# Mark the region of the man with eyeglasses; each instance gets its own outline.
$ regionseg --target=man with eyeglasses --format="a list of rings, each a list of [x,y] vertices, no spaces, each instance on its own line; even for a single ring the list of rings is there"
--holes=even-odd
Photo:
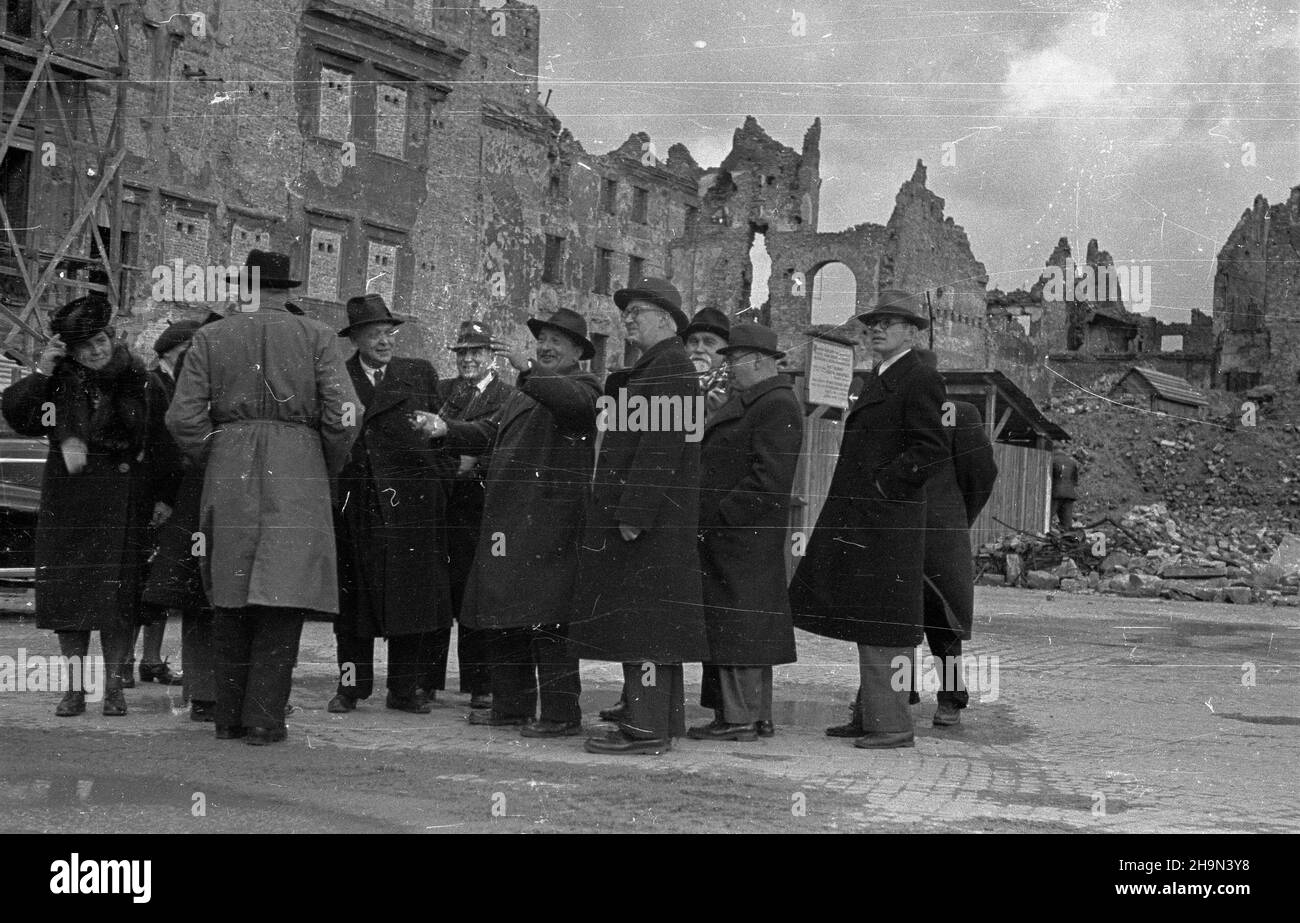
[[[627,708],[614,733],[586,740],[588,752],[613,754],[658,753],[671,748],[671,739],[686,733],[682,662],[701,662],[709,655],[701,607],[701,576],[696,544],[699,504],[700,444],[689,440],[685,426],[638,425],[621,412],[603,417],[592,495],[579,552],[579,572],[570,640],[574,654],[583,659],[622,662]],[[627,338],[643,352],[634,367],[609,374],[602,402],[610,398],[626,408],[642,402],[648,407],[690,404],[703,418],[703,399],[695,372],[678,334],[689,325],[677,289],[664,279],[650,278],[614,294],[615,304],[623,311]]]
[[[791,584],[791,604],[796,626],[822,636],[857,642],[862,682],[851,722],[826,730],[830,737],[855,737],[856,748],[879,749],[915,746],[908,696],[914,651],[923,636],[925,532],[925,484],[948,460],[950,449],[941,424],[945,389],[940,373],[921,362],[912,350],[913,333],[929,326],[910,293],[889,289],[880,292],[875,308],[858,318],[867,328],[871,347],[880,360],[845,422],[843,441],[825,505]]]

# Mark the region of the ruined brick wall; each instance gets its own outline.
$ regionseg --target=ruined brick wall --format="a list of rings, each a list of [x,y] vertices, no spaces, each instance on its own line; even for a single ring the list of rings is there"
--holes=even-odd
[[[1294,384],[1300,371],[1300,185],[1293,188],[1287,201],[1270,206],[1262,195],[1255,198],[1252,208],[1244,213],[1219,253],[1214,285],[1214,327],[1216,338],[1216,385],[1245,388],[1256,382]]]

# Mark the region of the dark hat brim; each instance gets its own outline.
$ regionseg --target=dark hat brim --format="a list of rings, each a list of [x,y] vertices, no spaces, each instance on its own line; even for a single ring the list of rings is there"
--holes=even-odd
[[[857,316],[857,320],[865,325],[878,318],[887,317],[894,317],[909,321],[916,329],[924,330],[929,327],[928,319],[920,315],[898,310],[884,309],[882,310],[873,310]]]
[[[389,318],[376,318],[349,325],[337,332],[340,337],[349,335],[353,332],[360,329],[373,324],[383,323],[395,326],[399,326],[405,322],[405,320],[397,317]]]
[[[730,332],[729,330],[720,326],[701,322],[695,322],[689,324],[679,335],[683,342],[691,335],[695,333],[712,333],[724,340],[728,340]]]
[[[659,293],[652,290],[633,288],[625,288],[615,292],[613,298],[616,305],[621,311],[626,309],[630,301],[639,299],[647,301],[661,308],[673,317],[679,337],[690,324],[690,319],[680,307],[674,305]]]
[[[526,323],[535,338],[539,336],[542,329],[553,329],[565,335],[581,345],[582,351],[579,359],[586,360],[594,358],[596,350],[593,343],[587,338],[564,326],[535,318],[531,318]]]
[[[783,358],[788,354],[784,351],[774,349],[770,349],[756,345],[742,345],[727,346],[718,350],[719,355],[726,355],[737,352],[746,350],[761,353],[770,357],[778,359]]]

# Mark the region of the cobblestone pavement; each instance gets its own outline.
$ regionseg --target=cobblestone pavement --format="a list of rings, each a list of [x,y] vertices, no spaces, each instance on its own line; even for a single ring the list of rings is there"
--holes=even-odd
[[[381,692],[348,716],[324,712],[333,684],[333,639],[328,623],[309,623],[304,635],[288,744],[254,749],[213,739],[210,726],[190,723],[175,690],[152,686],[128,691],[129,716],[55,719],[56,692],[0,693],[0,830],[411,830],[762,830],[1225,832],[1300,830],[1300,789],[1293,776],[1300,726],[1300,615],[1295,610],[979,588],[973,656],[985,658],[960,728],[932,729],[933,690],[914,709],[919,734],[915,749],[869,752],[823,736],[824,726],[843,722],[858,676],[853,646],[800,634],[800,663],[776,669],[776,738],[750,743],[682,742],[661,756],[599,757],[583,752],[580,738],[541,742],[464,723],[465,698],[453,694],[428,717],[384,710]],[[0,656],[57,652],[53,636],[15,613],[0,620]],[[588,717],[617,698],[620,675],[616,665],[585,663],[583,706]],[[688,696],[698,692],[699,665],[687,668]],[[179,626],[169,626],[167,648],[178,646]],[[691,720],[710,716],[692,704]]]

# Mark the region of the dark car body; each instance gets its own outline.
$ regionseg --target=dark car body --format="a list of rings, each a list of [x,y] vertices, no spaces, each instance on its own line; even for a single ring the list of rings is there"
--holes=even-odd
[[[33,583],[35,576],[34,543],[48,443],[45,438],[30,438],[17,435],[0,417],[0,583]]]

